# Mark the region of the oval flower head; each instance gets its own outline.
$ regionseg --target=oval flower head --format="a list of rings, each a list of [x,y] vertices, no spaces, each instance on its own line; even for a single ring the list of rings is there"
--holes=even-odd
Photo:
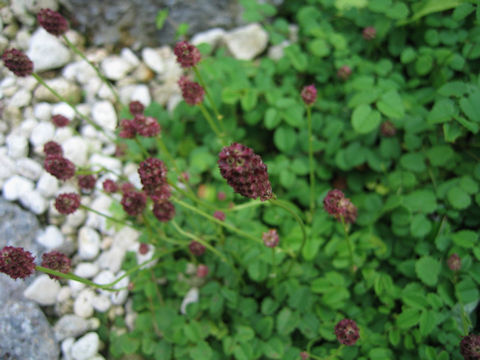
[[[174,49],[174,53],[177,57],[177,61],[182,68],[187,68],[195,66],[201,59],[201,55],[199,51],[195,46],[191,44],[186,41],[181,41],[175,45]]]
[[[33,71],[33,63],[26,54],[21,51],[17,49],[13,48],[14,49],[8,49],[3,53],[2,58],[5,66],[18,77],[25,77],[31,75]]]
[[[6,246],[0,250],[0,272],[5,274],[16,280],[18,278],[24,279],[34,273],[35,269],[34,257],[29,251],[25,251],[23,248],[19,247]]]
[[[354,345],[359,338],[359,330],[354,320],[348,319],[342,319],[335,327],[335,334],[337,338],[340,343],[345,345],[350,346]]]
[[[307,106],[311,105],[316,102],[317,95],[317,91],[314,85],[312,84],[313,85],[306,86],[302,89],[301,94],[301,96],[304,102]]]

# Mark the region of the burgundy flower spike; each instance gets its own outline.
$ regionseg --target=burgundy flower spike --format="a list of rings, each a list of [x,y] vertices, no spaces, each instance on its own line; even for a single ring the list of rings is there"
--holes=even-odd
[[[45,158],[44,164],[45,170],[55,177],[60,180],[66,180],[74,176],[75,172],[75,165],[69,160],[60,155],[47,155],[46,160]]]
[[[183,76],[179,79],[178,84],[182,92],[182,95],[186,103],[192,106],[201,103],[203,100],[205,92],[201,85],[195,82],[190,81],[187,77]]]
[[[354,345],[359,338],[359,330],[354,320],[348,319],[342,319],[335,327],[335,334],[337,338],[340,343],[345,345],[350,346]]]
[[[16,280],[18,278],[24,279],[34,273],[35,269],[34,256],[28,251],[23,250],[25,249],[18,247],[6,246],[0,250],[0,272],[4,273],[12,278]]]
[[[37,15],[37,19],[40,25],[49,33],[55,36],[59,36],[64,34],[68,29],[68,24],[65,18],[59,13],[50,9],[41,9]]]
[[[182,68],[187,68],[195,66],[201,59],[201,55],[198,49],[193,45],[192,45],[186,41],[183,41],[176,44],[174,48],[174,53],[177,57],[177,61]]]
[[[2,54],[2,59],[6,67],[17,76],[21,77],[25,77],[31,75],[33,71],[33,62],[29,59],[27,55],[21,51],[16,49],[8,49]]]
[[[58,271],[65,274],[70,272],[71,266],[71,260],[64,254],[60,252],[56,251],[52,251],[44,254],[43,253],[41,266],[49,269]],[[48,274],[50,278],[59,280],[61,278],[55,275]]]
[[[317,91],[314,85],[313,84],[305,87],[304,87],[301,93],[301,96],[303,100],[306,105],[311,105],[314,103],[315,103],[317,96]]]
[[[66,215],[73,213],[80,207],[80,195],[79,195],[75,193],[64,193],[57,196],[55,203],[55,207],[59,213]]]
[[[335,189],[329,191],[324,199],[324,207],[326,211],[340,221],[343,216],[346,223],[354,223],[356,219],[357,215],[357,208],[351,203],[350,199],[346,198],[342,191]]]
[[[267,167],[263,162],[260,156],[255,154],[252,149],[236,142],[231,145],[223,148],[219,155],[218,163],[221,175],[226,179],[228,184],[238,193],[246,197],[254,199],[260,198],[263,201],[270,199],[273,195],[267,172]]]
[[[462,338],[460,345],[460,352],[462,356],[463,356],[465,360],[476,360],[480,359],[480,335],[471,334]]]

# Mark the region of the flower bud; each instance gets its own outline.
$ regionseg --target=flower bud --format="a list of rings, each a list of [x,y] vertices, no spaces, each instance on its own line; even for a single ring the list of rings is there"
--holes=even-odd
[[[62,115],[58,114],[55,115],[51,117],[53,118],[51,119],[55,126],[59,127],[63,127],[67,126],[70,122],[70,120],[66,117]]]
[[[75,165],[69,160],[60,155],[48,155],[44,162],[44,166],[46,171],[60,180],[65,180],[69,179],[74,176],[75,172]]]
[[[206,247],[200,243],[196,241],[192,241],[189,245],[189,249],[192,254],[196,256],[200,256],[203,255],[206,249]]]
[[[17,76],[21,77],[25,77],[31,75],[33,71],[33,63],[26,54],[21,51],[17,49],[6,49],[2,56],[2,59],[6,67]]]
[[[192,106],[195,105],[200,104],[203,100],[205,92],[202,86],[196,82],[190,81],[187,77],[183,76],[179,79],[178,84],[182,92],[182,95],[186,103]]]
[[[5,274],[16,280],[18,278],[24,279],[34,273],[35,269],[34,257],[29,251],[25,251],[23,248],[19,247],[6,246],[0,250],[0,272]]]
[[[217,219],[221,221],[225,221],[226,216],[224,212],[218,210],[216,211],[215,211],[213,216]]]
[[[303,100],[306,105],[311,105],[314,103],[315,103],[317,96],[317,91],[314,85],[313,84],[305,87],[304,87],[301,93],[301,96]]]
[[[471,334],[463,337],[460,343],[460,352],[462,356],[463,356],[465,360],[471,360],[480,359],[480,335]]]
[[[343,80],[347,80],[350,76],[352,72],[351,68],[349,66],[345,65],[344,64],[337,72],[337,77]]]
[[[451,255],[450,256],[447,261],[447,264],[450,269],[451,270],[455,272],[459,271],[461,268],[461,260],[458,254],[455,253]]]
[[[65,18],[59,13],[50,9],[40,9],[37,15],[37,19],[40,25],[49,33],[55,36],[59,36],[64,34],[68,29],[68,24]]]
[[[154,216],[160,221],[163,222],[167,222],[171,220],[175,215],[175,209],[174,204],[167,200],[166,201],[156,202],[154,203],[153,212]]]
[[[362,34],[363,38],[368,41],[375,39],[376,35],[376,30],[374,27],[370,26],[364,28]]]
[[[59,213],[66,215],[74,213],[79,207],[80,205],[80,195],[79,195],[75,193],[65,193],[58,195],[55,201],[55,207]]]
[[[71,268],[71,260],[64,254],[60,252],[56,251],[52,251],[44,254],[43,253],[41,266],[47,268],[61,272],[66,274],[70,272]],[[48,274],[49,277],[53,279],[59,279],[61,278],[55,275]]]
[[[345,345],[350,346],[354,345],[359,338],[359,330],[354,320],[348,319],[342,319],[335,327],[335,334],[337,338],[340,343]]]
[[[264,242],[265,246],[272,248],[276,247],[278,245],[279,241],[279,236],[276,230],[274,229],[270,229],[269,231],[262,234],[262,238]]]
[[[177,62],[179,63],[182,68],[187,68],[195,66],[201,59],[201,55],[198,49],[193,45],[192,45],[186,41],[183,41],[176,44],[173,51],[177,58]]]
[[[196,273],[197,277],[202,278],[206,277],[208,275],[209,271],[209,267],[203,264],[199,264],[197,268],[197,272]]]
[[[141,102],[137,101],[131,101],[129,104],[129,110],[132,115],[142,115],[144,111],[145,107],[144,106]]]

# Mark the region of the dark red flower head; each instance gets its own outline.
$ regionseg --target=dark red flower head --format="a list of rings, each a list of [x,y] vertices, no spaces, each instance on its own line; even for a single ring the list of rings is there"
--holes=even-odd
[[[198,49],[193,45],[192,45],[186,41],[182,41],[177,43],[174,48],[174,53],[177,57],[177,61],[182,68],[187,68],[195,66],[201,59],[201,55]]]
[[[28,251],[23,250],[25,249],[18,247],[6,246],[0,250],[0,272],[4,273],[14,279],[20,278],[24,279],[34,273],[35,269],[34,256]]]
[[[260,156],[256,155],[252,149],[236,142],[231,145],[223,148],[219,155],[218,163],[221,175],[226,179],[228,184],[233,188],[235,192],[239,193],[244,196],[254,199],[259,197],[263,201],[270,199],[273,195],[267,172],[267,167],[263,162]]]
[[[96,179],[94,175],[78,175],[78,177],[77,178],[79,187],[84,190],[91,190],[95,187]]]
[[[217,219],[221,221],[225,221],[226,216],[224,212],[218,210],[214,212],[213,216]]]
[[[145,116],[141,114],[138,114],[134,116],[133,122],[135,126],[136,132],[138,134],[145,137],[153,137],[159,134],[161,129],[159,124],[157,120],[153,117]]]
[[[51,119],[55,126],[56,125],[58,127],[63,127],[67,126],[70,122],[70,120],[66,117],[62,115],[58,114],[56,114]]]
[[[120,122],[120,129],[119,134],[118,134],[120,138],[133,139],[136,135],[136,128],[134,120],[126,119],[122,119]]]
[[[58,36],[63,35],[68,29],[68,24],[65,18],[59,13],[50,9],[41,9],[37,15],[37,19],[40,25],[49,33],[53,35]]]
[[[192,254],[196,256],[200,256],[203,255],[206,249],[206,247],[200,243],[196,241],[192,241],[189,245],[189,249]]]
[[[75,172],[75,165],[69,160],[60,155],[47,155],[47,156],[44,162],[44,166],[47,172],[48,172],[60,180],[66,180],[74,176]]]
[[[350,67],[346,65],[345,65],[341,67],[340,68],[337,72],[338,79],[339,78],[343,80],[347,80],[350,76],[352,72],[352,71]]]
[[[63,155],[63,150],[61,146],[61,145],[54,141],[49,141],[45,143],[43,148],[44,152],[47,156],[52,155],[64,156]]]
[[[317,91],[314,85],[313,84],[308,86],[307,86],[302,89],[301,96],[303,100],[306,105],[311,105],[314,103],[315,103],[317,96]]]
[[[354,320],[348,319],[342,319],[335,327],[335,334],[337,338],[340,343],[349,346],[354,345],[359,338],[359,330]]]
[[[461,268],[461,260],[458,254],[455,253],[451,255],[450,256],[447,261],[448,267],[451,269],[449,270],[455,271],[455,272],[460,270]]]
[[[343,216],[345,223],[354,223],[356,219],[357,215],[357,208],[351,203],[350,199],[346,198],[342,191],[335,189],[329,191],[324,199],[324,207],[326,211],[340,221]]]
[[[52,251],[44,254],[43,253],[41,266],[54,270],[58,271],[65,274],[69,273],[71,269],[71,260],[64,254],[60,252],[56,251]],[[61,278],[55,275],[48,274],[50,278],[59,280]]]
[[[221,191],[219,191],[217,195],[217,199],[220,201],[222,201],[226,199],[226,195],[225,192]]]
[[[279,236],[276,230],[274,229],[270,229],[269,231],[262,234],[262,238],[264,242],[265,246],[272,248],[276,247],[278,245],[279,241]]]
[[[174,204],[167,200],[163,201],[154,203],[153,212],[154,216],[160,221],[163,222],[167,222],[171,220],[175,215],[175,209]]]
[[[17,76],[21,77],[25,77],[31,75],[33,71],[33,62],[29,59],[27,55],[21,51],[17,49],[6,49],[2,56],[2,59],[6,67]]]
[[[118,191],[118,186],[114,181],[110,179],[106,179],[103,183],[103,188],[106,193],[114,193]]]
[[[208,266],[203,264],[199,264],[197,268],[197,274],[196,272],[197,277],[202,278],[206,277],[208,275],[209,271],[209,270]]]
[[[369,27],[364,28],[362,34],[362,35],[364,39],[369,41],[375,39],[376,35],[376,29],[373,27],[371,26],[367,26]]]
[[[381,124],[380,129],[381,134],[385,137],[391,137],[395,136],[396,132],[396,128],[394,124],[391,121],[387,120]]]
[[[309,359],[309,355],[308,352],[304,351],[300,353],[301,360],[307,360]]]
[[[150,249],[148,244],[144,243],[141,243],[138,250],[139,254],[144,255],[148,253],[149,249]]]
[[[182,95],[186,103],[192,106],[201,103],[203,100],[205,92],[202,86],[196,82],[190,81],[187,77],[183,76],[179,79],[178,84],[182,92]]]
[[[158,201],[166,200],[170,197],[171,193],[170,188],[167,182],[167,169],[163,161],[155,158],[149,158],[142,162],[141,161],[138,171],[144,190],[153,200]]]
[[[480,359],[480,335],[471,334],[463,337],[460,343],[460,352],[462,356],[463,356],[465,360],[476,360]]]
[[[129,110],[132,115],[142,115],[144,111],[145,107],[144,106],[141,102],[137,101],[131,101],[129,104]]]
[[[141,214],[145,208],[146,202],[146,196],[143,192],[139,192],[134,190],[130,190],[125,192],[124,192],[121,203],[125,212],[131,216],[135,216]]]
[[[55,207],[59,213],[66,215],[73,213],[79,208],[81,199],[79,194],[73,193],[64,193],[59,195],[58,195],[55,201]]]

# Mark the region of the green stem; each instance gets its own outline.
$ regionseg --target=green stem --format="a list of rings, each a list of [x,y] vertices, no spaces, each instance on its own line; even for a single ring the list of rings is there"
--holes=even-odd
[[[351,242],[349,236],[348,227],[345,221],[344,216],[341,215],[340,217],[343,227],[347,244],[348,249],[349,253],[351,268],[352,273],[355,273],[355,267],[353,250]]]
[[[203,88],[215,114],[215,115],[219,122],[222,129],[223,129],[223,116],[221,115],[216,107],[215,103],[210,95],[210,93],[207,88],[206,84],[201,75],[200,72],[196,66],[193,66],[193,69],[197,77],[200,84]]]
[[[468,316],[465,311],[465,308],[463,303],[459,297],[457,297],[459,305],[461,309],[461,317],[464,336],[468,335],[469,331],[470,321]],[[454,273],[452,280],[455,288],[458,280],[458,274]]]
[[[306,243],[307,238],[305,226],[301,218],[288,206],[283,203],[283,201],[271,198],[269,202],[289,212],[294,218],[299,225],[301,229],[302,233],[303,236],[301,245],[299,251],[299,255],[301,255],[304,247]]]
[[[277,286],[277,281],[278,277],[277,270],[277,266],[275,256],[275,247],[272,247],[271,249],[272,255],[272,259],[273,277],[273,288],[275,289]]]
[[[100,212],[94,209],[82,204],[80,204],[80,208],[82,208],[86,210],[96,214],[114,222],[138,229],[141,229],[141,227],[135,224],[127,222],[123,220],[117,219],[115,218]]]
[[[265,205],[263,204],[265,203],[259,200],[252,200],[248,202],[243,204],[237,205],[231,208],[223,209],[221,210],[226,212],[231,211],[237,211],[242,210],[246,208],[253,207],[261,205]]]
[[[95,65],[89,60],[88,59],[83,52],[78,49],[75,44],[73,44],[65,35],[61,35],[66,43],[70,48],[70,49],[78,55],[92,67],[96,73],[99,78],[108,86],[115,98],[118,104],[123,107],[125,105],[123,105],[117,92],[113,87],[113,86],[108,79],[104,76],[96,65]]]
[[[146,159],[150,157],[151,157],[147,150],[141,143],[138,137],[136,135],[134,139],[134,140],[141,150],[145,158]]]
[[[85,115],[78,110],[75,105],[72,104],[72,103],[62,96],[45,82],[37,73],[33,72],[32,75],[36,80],[61,101],[64,102],[70,107],[74,110],[75,114],[76,114],[97,130],[103,132],[103,130],[99,125],[95,123]],[[105,133],[104,133],[111,141],[115,140]]]
[[[199,103],[198,106],[200,109],[203,115],[207,121],[212,130],[214,131],[217,136],[222,142],[222,143],[225,147],[225,144],[223,140],[223,134],[221,134],[210,115],[205,107],[202,103]]]
[[[311,115],[311,106],[307,106],[307,113],[308,131],[309,153],[310,180],[310,205],[311,219],[313,219],[314,210],[315,206],[315,195],[314,191],[315,185],[314,169],[313,146],[312,124]]]

